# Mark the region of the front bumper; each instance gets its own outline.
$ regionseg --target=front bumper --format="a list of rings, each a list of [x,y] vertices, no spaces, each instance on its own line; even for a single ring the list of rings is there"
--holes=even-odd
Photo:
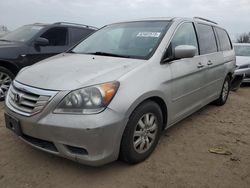
[[[123,131],[126,123],[126,119],[118,113],[108,108],[101,113],[92,115],[82,115],[56,114],[50,113],[51,111],[50,107],[47,107],[40,113],[30,117],[23,116],[15,112],[9,108],[8,100],[6,98],[6,105],[5,109],[6,113],[18,120],[20,124],[23,135],[19,137],[29,144],[37,148],[47,152],[73,160],[87,165],[96,166],[102,165],[108,163],[117,159],[119,155],[120,143]]]

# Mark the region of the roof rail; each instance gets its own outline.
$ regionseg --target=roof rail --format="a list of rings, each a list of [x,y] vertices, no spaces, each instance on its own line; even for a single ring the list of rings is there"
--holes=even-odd
[[[87,25],[74,23],[66,22],[57,22],[53,24],[58,25],[65,25],[74,26],[83,27],[96,30],[99,28],[96,27]]]
[[[200,17],[194,17],[194,19],[198,19],[201,20],[212,23],[218,25],[218,23],[204,18]]]

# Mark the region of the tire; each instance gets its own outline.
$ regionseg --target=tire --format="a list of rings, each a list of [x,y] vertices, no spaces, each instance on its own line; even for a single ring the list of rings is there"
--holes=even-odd
[[[134,111],[131,115],[124,132],[121,143],[120,154],[120,159],[127,163],[134,164],[138,163],[143,161],[150,156],[150,155],[154,150],[158,143],[161,134],[163,122],[163,118],[161,109],[158,104],[150,100],[148,100],[139,105]],[[143,124],[146,125],[143,130]],[[137,146],[138,142],[140,144]]]
[[[227,101],[231,86],[231,81],[229,76],[227,76],[224,81],[221,92],[220,97],[215,101],[214,102],[215,105],[220,106],[224,105],[226,102]]]
[[[9,70],[5,68],[0,66],[0,101],[3,101],[4,100],[10,85],[12,81],[15,77],[15,75]]]

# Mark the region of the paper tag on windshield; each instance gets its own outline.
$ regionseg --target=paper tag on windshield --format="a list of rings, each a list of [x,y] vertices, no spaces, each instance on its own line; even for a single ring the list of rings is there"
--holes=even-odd
[[[161,32],[139,32],[137,35],[137,37],[154,37],[158,38],[160,36]]]

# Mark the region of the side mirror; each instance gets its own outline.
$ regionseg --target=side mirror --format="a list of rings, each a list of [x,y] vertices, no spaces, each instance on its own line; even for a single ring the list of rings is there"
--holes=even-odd
[[[45,46],[49,45],[49,40],[45,38],[40,37],[35,40],[35,45],[40,46]]]
[[[176,46],[174,50],[174,57],[175,59],[190,58],[194,57],[196,53],[197,49],[195,46],[189,45],[178,45],[180,46]]]

